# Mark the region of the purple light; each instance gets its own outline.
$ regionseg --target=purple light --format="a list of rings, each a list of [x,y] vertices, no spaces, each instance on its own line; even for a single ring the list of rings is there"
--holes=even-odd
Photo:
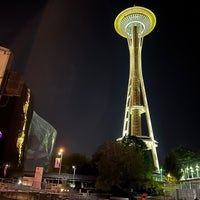
[[[3,135],[1,131],[0,132],[0,138],[2,138],[2,134]]]

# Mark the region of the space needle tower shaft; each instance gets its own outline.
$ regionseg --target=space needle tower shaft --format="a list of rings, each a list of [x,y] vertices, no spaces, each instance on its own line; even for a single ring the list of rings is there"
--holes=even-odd
[[[133,6],[133,7],[126,9],[119,14],[116,18],[114,24],[116,32],[123,37],[127,39],[130,57],[130,65],[128,85],[126,104],[123,129],[122,138],[131,136],[135,136],[141,138],[146,144],[148,148],[152,151],[152,155],[154,166],[157,172],[159,171],[159,166],[157,154],[156,150],[157,144],[154,138],[153,132],[149,110],[143,77],[142,68],[142,61],[141,57],[142,53],[143,38],[153,30],[155,26],[156,22],[156,18],[154,14],[150,10],[143,7]],[[146,118],[146,123],[148,131],[147,136],[143,134],[142,125],[142,114],[145,114]]]

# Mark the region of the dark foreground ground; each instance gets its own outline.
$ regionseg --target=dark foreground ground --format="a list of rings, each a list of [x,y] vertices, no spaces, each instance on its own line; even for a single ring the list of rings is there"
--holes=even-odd
[[[0,194],[0,200],[9,200],[9,199],[5,197]]]
[[[0,200],[69,200],[99,200],[99,199],[104,200],[108,200],[111,198],[104,196],[100,196],[84,194],[76,193],[54,193],[28,192],[16,192],[10,191],[12,192],[1,192],[0,195]],[[129,200],[127,199],[126,199],[124,200]]]

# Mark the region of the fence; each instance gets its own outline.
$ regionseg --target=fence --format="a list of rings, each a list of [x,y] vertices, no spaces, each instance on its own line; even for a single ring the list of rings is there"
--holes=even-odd
[[[114,198],[109,196],[103,195],[101,195],[93,193],[81,193],[72,191],[60,192],[55,192],[55,190],[48,190],[42,189],[37,191],[32,189],[32,187],[28,186],[18,185],[18,180],[16,179],[0,179],[0,199],[3,200],[7,198],[8,199],[23,200],[65,200],[69,199],[74,200],[107,200],[112,199]],[[189,184],[184,183],[180,184],[172,185],[172,184],[164,186],[164,191],[165,195],[163,196],[148,196],[147,200],[193,200],[196,198],[200,199],[200,184]]]

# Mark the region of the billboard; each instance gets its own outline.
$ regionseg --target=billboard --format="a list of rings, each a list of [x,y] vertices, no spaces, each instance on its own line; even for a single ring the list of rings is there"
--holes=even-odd
[[[48,172],[48,171],[50,164],[53,150],[57,134],[57,132],[55,128],[41,117],[34,111],[33,110],[33,114],[30,126],[30,129],[27,144],[27,150],[25,153],[26,155],[24,163],[24,171],[27,172],[34,172],[35,168],[38,167],[42,167],[44,168],[44,172]]]

